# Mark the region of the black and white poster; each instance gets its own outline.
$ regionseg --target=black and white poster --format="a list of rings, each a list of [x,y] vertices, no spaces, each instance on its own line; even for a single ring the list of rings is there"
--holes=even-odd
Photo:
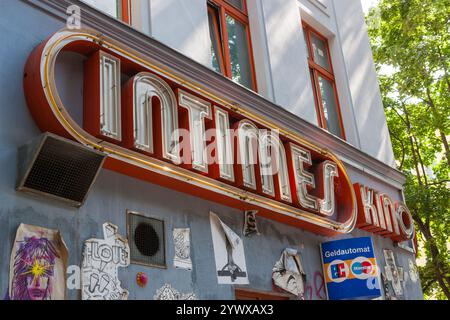
[[[192,263],[190,253],[190,228],[174,228],[173,232],[173,236],[175,249],[174,266],[179,269],[192,270]]]
[[[388,249],[384,249],[383,251],[386,263],[385,270],[387,280],[391,283],[393,289],[396,296],[400,296],[403,294],[402,281],[403,280],[400,276],[398,268],[395,261],[394,253],[392,250]]]
[[[235,284],[242,285],[249,284],[243,243],[241,238],[229,227],[221,221],[219,217],[214,213],[210,211],[210,220],[216,266],[216,270],[219,284]]]

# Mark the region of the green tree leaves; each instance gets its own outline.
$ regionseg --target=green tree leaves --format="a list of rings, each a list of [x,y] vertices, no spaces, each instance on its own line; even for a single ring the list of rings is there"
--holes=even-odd
[[[425,296],[436,298],[450,298],[450,258],[449,254],[450,232],[450,149],[449,145],[450,131],[450,0],[381,0],[378,6],[369,11],[367,20],[387,118],[394,150],[398,166],[407,176],[407,182],[405,186],[405,197],[416,223],[417,236],[425,248],[418,254],[426,259],[426,265],[419,268]]]

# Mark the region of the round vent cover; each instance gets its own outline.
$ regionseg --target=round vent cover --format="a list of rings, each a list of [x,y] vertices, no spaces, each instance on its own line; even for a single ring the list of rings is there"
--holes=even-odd
[[[144,222],[140,222],[137,226],[135,230],[134,237],[134,241],[139,252],[143,255],[149,257],[154,256],[158,252],[160,244],[159,239],[157,233],[153,227],[154,226]]]

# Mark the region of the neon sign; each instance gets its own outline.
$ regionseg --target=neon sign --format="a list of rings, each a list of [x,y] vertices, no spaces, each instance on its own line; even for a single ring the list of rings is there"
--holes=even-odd
[[[108,155],[104,168],[243,210],[258,210],[258,215],[328,236],[351,232],[355,226],[357,211],[356,198],[352,184],[341,161],[332,153],[290,131],[280,128],[269,120],[217,95],[162,66],[155,65],[146,57],[114,41],[89,30],[77,31],[61,30],[37,47],[30,56],[26,66],[24,84],[29,109],[41,130],[55,133],[104,152]],[[82,124],[76,122],[63,104],[57,90],[54,72],[57,58],[63,50],[85,55],[83,120]]]
[[[356,193],[359,213],[356,226],[361,229],[386,237],[398,242],[412,239],[414,235],[414,226],[413,219],[407,207],[404,203],[398,202],[394,203],[388,195],[379,193],[375,190],[359,184],[354,185]]]

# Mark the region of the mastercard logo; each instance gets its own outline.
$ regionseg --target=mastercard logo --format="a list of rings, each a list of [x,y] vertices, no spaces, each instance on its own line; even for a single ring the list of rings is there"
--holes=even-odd
[[[350,267],[351,271],[355,278],[362,279],[367,279],[373,275],[375,271],[375,267],[369,259],[365,257],[358,257],[353,260]]]

